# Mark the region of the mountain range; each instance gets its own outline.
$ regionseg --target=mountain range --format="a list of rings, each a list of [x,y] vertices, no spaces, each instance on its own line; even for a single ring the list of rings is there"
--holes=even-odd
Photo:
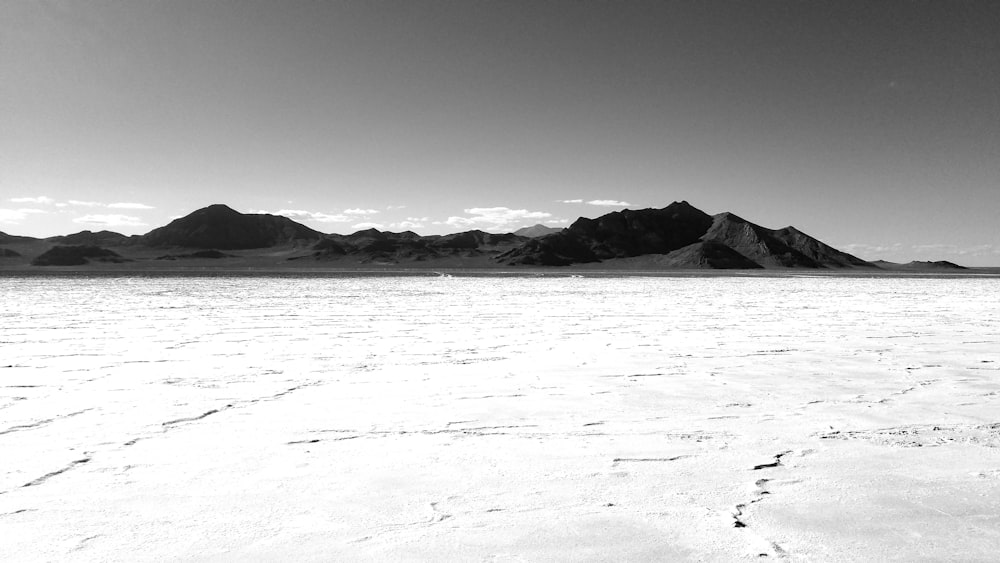
[[[899,264],[866,261],[836,249],[792,227],[768,229],[728,212],[710,215],[681,200],[661,209],[619,210],[593,219],[581,217],[564,230],[538,225],[502,235],[475,230],[445,235],[422,236],[410,231],[397,233],[368,229],[346,235],[322,233],[283,216],[241,213],[221,204],[207,206],[142,235],[127,236],[109,231],[87,231],[44,239],[0,234],[0,267],[35,265],[125,264],[124,268],[163,267],[166,261],[188,264],[221,261],[232,267],[294,267],[335,268],[377,265],[452,267],[586,266],[613,269],[772,269],[877,270],[942,270],[962,268],[949,262]]]

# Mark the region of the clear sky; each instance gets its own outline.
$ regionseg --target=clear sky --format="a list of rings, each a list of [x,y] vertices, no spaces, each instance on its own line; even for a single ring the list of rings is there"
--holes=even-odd
[[[1000,264],[1000,1],[613,1],[245,0],[83,1],[3,0],[0,4],[0,231],[41,237],[102,228],[140,234],[210,203],[225,203],[240,211],[284,214],[324,232],[348,233],[366,227],[431,234],[473,229],[505,231],[537,223],[558,226],[618,209],[660,207],[681,199],[711,214],[729,210],[770,229],[791,225],[865,259],[947,259],[971,266]]]

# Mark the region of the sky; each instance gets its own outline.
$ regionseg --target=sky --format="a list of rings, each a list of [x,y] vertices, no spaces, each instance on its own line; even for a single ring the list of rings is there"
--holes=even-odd
[[[344,234],[365,228],[437,234],[477,229],[501,233],[537,223],[560,227],[621,209],[661,208],[682,199],[710,214],[730,211],[770,229],[790,225],[863,259],[950,260],[972,267],[1000,264],[1000,1],[924,1],[613,1],[247,0],[80,1],[6,0],[0,3],[0,232],[40,237],[103,229],[138,235],[209,204],[224,203],[239,211],[282,214],[323,232]]]

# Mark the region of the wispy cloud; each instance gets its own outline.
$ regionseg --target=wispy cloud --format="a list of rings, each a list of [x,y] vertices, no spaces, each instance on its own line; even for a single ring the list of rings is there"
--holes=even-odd
[[[31,208],[9,209],[0,208],[0,223],[17,224],[34,214],[44,214],[49,212],[44,210]]]
[[[367,209],[354,208],[350,209],[346,209],[342,212],[348,215],[360,215],[364,216],[377,214],[381,211],[373,209]]]
[[[89,208],[98,207],[113,209],[146,210],[154,209],[154,207],[143,203],[131,202],[118,202],[107,204],[102,202],[78,200],[72,199],[64,201],[59,201],[47,196],[37,196],[35,197],[25,197],[11,198],[10,201],[18,203],[31,203],[45,205],[53,205],[60,208],[71,207],[85,207]]]
[[[118,214],[92,214],[73,219],[73,222],[88,225],[94,225],[107,228],[110,227],[137,227],[146,226],[147,224],[137,217]]]
[[[571,204],[584,204],[596,206],[621,207],[626,207],[632,205],[628,202],[610,199],[597,199],[586,201],[582,199],[568,199],[564,200],[557,200],[558,203]]]
[[[550,213],[539,211],[531,211],[524,209],[513,209],[506,207],[493,207],[489,208],[471,208],[463,210],[471,216],[466,217],[452,216],[442,223],[455,228],[481,228],[489,230],[501,230],[522,225],[526,222],[538,222],[553,217]]]
[[[425,227],[426,223],[430,220],[429,217],[407,217],[406,219],[400,222],[392,223],[388,226],[393,229],[406,230],[410,230],[421,229]]]
[[[596,206],[605,206],[622,207],[626,207],[632,205],[628,202],[615,200],[605,199],[598,199],[585,202],[586,204]]]
[[[291,209],[282,209],[277,211],[272,211],[254,210],[250,213],[257,213],[277,215],[287,217],[294,220],[304,221],[309,220],[325,223],[340,223],[349,222],[354,219],[342,214],[326,214],[328,213]]]
[[[52,198],[45,196],[38,196],[36,197],[24,197],[10,198],[9,202],[10,201],[16,203],[29,203],[45,205],[52,205],[57,201]]]

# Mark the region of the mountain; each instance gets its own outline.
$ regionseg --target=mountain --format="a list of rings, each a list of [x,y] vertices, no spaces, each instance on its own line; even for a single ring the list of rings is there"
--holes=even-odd
[[[877,266],[835,249],[791,227],[775,230],[767,229],[728,212],[710,216],[692,206],[684,200],[660,209],[626,210],[610,213],[595,219],[581,218],[561,232],[530,240],[520,247],[503,254],[497,259],[507,264],[544,265],[567,265],[654,254],[664,255],[654,261],[657,265],[680,268],[873,268]]]
[[[123,244],[128,242],[130,238],[120,233],[104,230],[98,232],[94,232],[87,230],[68,235],[49,237],[45,239],[48,242],[57,243],[65,245],[83,245],[110,246]]]
[[[637,256],[645,254],[665,254],[697,242],[712,224],[712,217],[683,201],[674,203],[662,209],[626,210],[610,213],[595,219],[579,218],[569,227],[560,232],[529,240],[521,247],[503,254],[500,259],[508,264],[543,265],[563,265]]]
[[[532,226],[519,229],[513,232],[514,235],[531,238],[536,238],[550,234],[558,233],[563,229],[559,228],[554,228],[539,224],[537,224]]]
[[[20,257],[21,254],[13,250],[5,248],[0,248],[0,258],[13,258]]]
[[[39,240],[35,238],[22,236],[10,235],[4,232],[0,232],[0,244],[5,244],[21,242],[33,242]]]
[[[517,246],[529,239],[512,234],[492,234],[477,230],[445,235],[420,236],[410,231],[400,233],[382,232],[373,228],[346,235],[327,235],[313,246],[312,258],[319,260],[336,260],[347,258],[363,263],[383,263],[417,262],[448,258],[466,259],[471,258],[492,257]]]
[[[221,204],[215,204],[199,210],[139,237],[139,242],[147,246],[160,247],[179,247],[229,250],[263,248],[299,241],[319,240],[323,238],[323,234],[285,217],[266,214],[243,214]]]

